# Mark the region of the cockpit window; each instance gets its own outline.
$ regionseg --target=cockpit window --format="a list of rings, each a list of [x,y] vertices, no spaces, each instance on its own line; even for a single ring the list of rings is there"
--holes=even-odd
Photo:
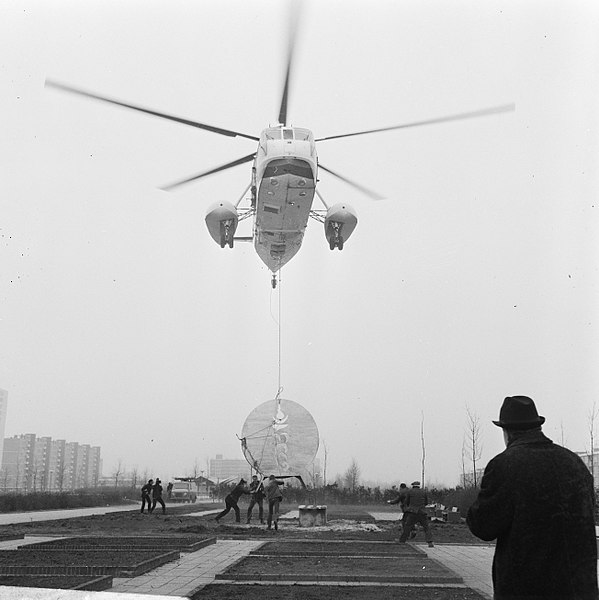
[[[310,132],[307,130],[299,129],[295,129],[295,139],[298,140],[305,141],[309,141],[310,139]]]
[[[263,130],[261,138],[264,141],[279,140],[296,140],[314,143],[313,135],[310,130],[301,128],[279,127],[273,127]]]

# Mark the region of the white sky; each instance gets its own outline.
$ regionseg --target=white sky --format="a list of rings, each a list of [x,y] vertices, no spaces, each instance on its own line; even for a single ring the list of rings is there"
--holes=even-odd
[[[305,4],[289,107],[291,123],[312,129],[317,137],[393,125],[515,102],[516,112],[473,120],[325,142],[317,147],[322,164],[384,194],[388,200],[373,202],[323,172],[319,189],[329,204],[347,201],[358,211],[359,225],[343,251],[330,252],[320,224],[311,220],[301,251],[281,273],[282,396],[301,403],[314,417],[329,450],[328,478],[344,471],[355,457],[367,481],[409,481],[420,476],[420,421],[424,414],[428,483],[457,483],[467,406],[482,419],[483,464],[503,448],[500,431],[492,425],[505,395],[530,394],[547,420],[546,434],[578,451],[588,448],[589,412],[599,398],[598,205],[599,8],[595,2],[499,1],[473,2],[319,0]],[[221,251],[203,225],[206,207],[217,200],[237,201],[250,177],[247,164],[167,194],[158,187],[253,152],[254,141],[218,135],[44,88],[46,77],[179,116],[254,135],[276,120],[282,85],[287,27],[285,4],[279,0],[143,1],[0,1],[0,387],[9,390],[7,435],[29,432],[102,446],[105,475],[119,460],[167,479],[218,453],[241,458],[237,435],[251,409],[277,394],[277,293],[271,289],[269,273],[249,244]]]

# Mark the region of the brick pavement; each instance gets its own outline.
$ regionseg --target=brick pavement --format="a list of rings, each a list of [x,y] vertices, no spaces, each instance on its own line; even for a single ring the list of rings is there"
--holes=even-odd
[[[465,545],[441,544],[430,548],[426,546],[422,548],[430,558],[436,560],[451,570],[462,578],[467,587],[474,589],[489,599],[493,599],[493,589],[491,571],[494,550],[494,546],[480,545]]]
[[[17,513],[4,513],[0,514],[0,525],[54,520],[104,514],[114,512],[139,510],[139,503],[134,504],[100,507],[93,507],[73,509],[61,509],[53,510],[33,511]]]
[[[32,588],[23,588],[1,587],[0,597],[4,600],[142,600],[166,600],[175,597],[186,597],[196,590],[214,581],[215,575],[223,571],[230,565],[261,545],[264,541],[234,540],[219,540],[217,543],[192,553],[182,553],[180,559],[135,578],[114,578],[113,588],[108,592],[82,592],[59,590],[43,590]],[[417,544],[426,552],[429,557],[439,562],[463,578],[465,585],[481,593],[485,598],[492,599],[491,565],[495,547],[488,545],[475,545],[441,544],[429,549],[426,545]],[[0,543],[0,549],[12,549],[21,545],[50,539],[28,536],[23,540],[11,540]]]
[[[227,567],[264,543],[263,541],[234,540],[218,540],[216,543],[192,553],[182,553],[180,559],[157,568],[146,574],[132,578],[114,578],[111,592],[133,592],[140,594],[152,595],[157,594],[184,597],[213,581],[216,574],[224,571]]]

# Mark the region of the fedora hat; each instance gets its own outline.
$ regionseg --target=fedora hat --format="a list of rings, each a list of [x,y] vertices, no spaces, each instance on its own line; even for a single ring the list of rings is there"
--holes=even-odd
[[[530,429],[541,426],[545,421],[545,417],[539,416],[534,401],[530,398],[526,396],[515,396],[511,397],[506,397],[500,410],[499,421],[492,421],[498,427],[511,429],[522,430]]]

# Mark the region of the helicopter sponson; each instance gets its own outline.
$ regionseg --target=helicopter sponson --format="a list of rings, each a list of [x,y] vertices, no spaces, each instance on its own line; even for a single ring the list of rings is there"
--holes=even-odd
[[[205,219],[208,230],[212,238],[223,248],[227,245],[231,248],[233,247],[233,242],[239,219],[237,208],[230,202],[223,201],[213,204],[208,210]]]
[[[357,215],[352,207],[343,203],[339,203],[328,208],[324,223],[325,235],[331,250],[337,249],[342,250],[345,242],[354,230],[357,224]]]

